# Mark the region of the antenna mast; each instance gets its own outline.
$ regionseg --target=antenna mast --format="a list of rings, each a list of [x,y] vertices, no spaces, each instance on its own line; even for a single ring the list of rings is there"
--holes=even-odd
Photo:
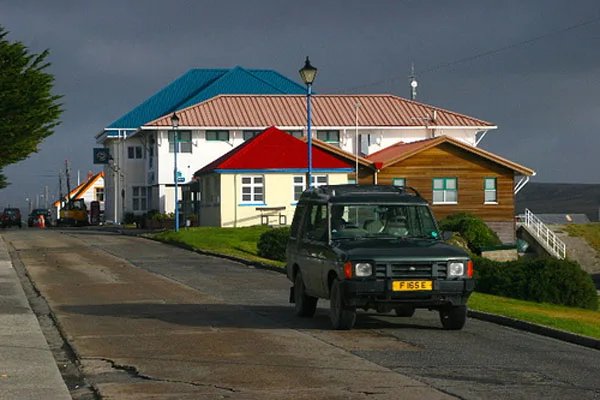
[[[414,63],[412,63],[411,66],[411,75],[409,76],[410,86],[411,87],[410,92],[410,99],[414,101],[416,100],[417,91],[416,89],[418,85],[418,83],[414,74]]]

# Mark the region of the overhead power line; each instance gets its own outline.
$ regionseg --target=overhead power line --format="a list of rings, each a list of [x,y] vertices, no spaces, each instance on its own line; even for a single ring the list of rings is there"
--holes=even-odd
[[[514,43],[485,52],[475,54],[475,55],[463,58],[449,62],[443,63],[427,68],[419,73],[419,76],[445,68],[493,55],[505,51],[550,37],[559,34],[574,30],[600,21],[600,15],[598,17],[563,28],[537,36]],[[367,87],[379,85],[387,82],[391,82],[402,79],[406,79],[406,76],[395,76],[348,89],[350,91],[361,89]]]

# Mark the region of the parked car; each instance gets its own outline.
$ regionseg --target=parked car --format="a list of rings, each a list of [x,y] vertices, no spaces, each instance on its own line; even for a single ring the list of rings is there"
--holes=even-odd
[[[5,208],[0,216],[0,227],[4,228],[13,226],[17,226],[21,229],[21,213],[19,208]]]
[[[35,223],[35,221],[39,218],[40,214],[44,216],[44,221],[46,226],[48,226],[52,225],[52,217],[50,211],[46,209],[33,209],[31,213],[28,216],[28,227],[33,227]]]
[[[291,227],[291,234],[286,250],[287,277],[293,284],[290,290],[290,302],[295,304],[296,316],[313,317],[318,299],[330,299],[330,317],[334,329],[352,329],[359,309],[388,313],[393,310],[400,317],[411,317],[417,307],[438,311],[442,326],[450,330],[462,329],[467,319],[467,301],[474,289],[472,260],[464,250],[444,243],[451,233],[441,235],[436,221],[427,201],[413,188],[382,185],[332,185],[310,188],[303,192],[297,205]]]

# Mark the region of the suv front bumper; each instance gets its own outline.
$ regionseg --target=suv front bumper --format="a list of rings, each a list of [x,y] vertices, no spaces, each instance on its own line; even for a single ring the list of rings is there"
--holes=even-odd
[[[396,291],[392,290],[392,279],[386,279],[384,280],[366,280],[362,281],[350,280],[346,280],[342,282],[342,294],[346,306],[363,307],[371,304],[410,304],[416,307],[421,307],[436,306],[448,304],[457,305],[465,305],[474,288],[476,282],[472,279],[442,280],[432,280],[432,290],[406,291]]]

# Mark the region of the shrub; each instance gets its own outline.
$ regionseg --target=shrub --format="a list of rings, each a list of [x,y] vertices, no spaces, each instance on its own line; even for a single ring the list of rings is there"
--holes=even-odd
[[[577,262],[570,260],[560,260],[553,258],[522,258],[518,260],[506,262],[498,262],[479,257],[475,257],[474,277],[476,281],[476,291],[524,300],[549,303],[594,310],[598,310],[598,298],[595,286],[589,274],[582,270]]]
[[[439,222],[440,229],[444,231],[450,231],[459,233],[467,242],[470,250],[477,254],[481,253],[481,248],[487,246],[493,246],[502,245],[501,241],[495,232],[485,224],[483,220],[469,213],[456,213],[448,216]]]
[[[273,260],[281,261],[285,261],[285,251],[290,235],[290,227],[283,227],[279,228],[274,228],[261,234],[257,243],[258,255],[261,257]]]
[[[138,217],[133,213],[132,212],[128,212],[124,214],[123,221],[124,224],[133,224],[139,221]]]

